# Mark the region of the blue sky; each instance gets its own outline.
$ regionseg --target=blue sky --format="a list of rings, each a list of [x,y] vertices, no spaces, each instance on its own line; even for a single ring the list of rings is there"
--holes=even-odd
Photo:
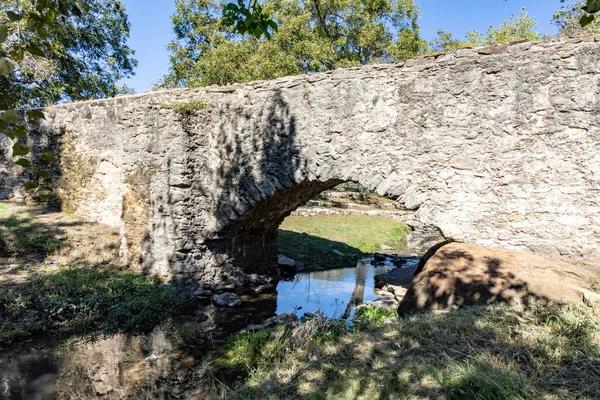
[[[543,33],[556,34],[556,29],[551,23],[552,14],[561,6],[560,0],[414,0],[420,7],[420,22],[422,36],[428,41],[434,38],[438,29],[453,32],[456,36],[461,37],[472,28],[482,32],[491,24],[495,26],[513,14],[517,14],[522,7],[526,7],[529,15],[535,17],[538,23],[538,30]],[[123,82],[138,92],[149,91],[155,81],[159,80],[169,69],[169,55],[166,46],[173,37],[169,16],[174,13],[174,0],[122,0],[126,6],[131,24],[131,36],[128,45],[136,51],[136,57],[139,62],[135,76]]]

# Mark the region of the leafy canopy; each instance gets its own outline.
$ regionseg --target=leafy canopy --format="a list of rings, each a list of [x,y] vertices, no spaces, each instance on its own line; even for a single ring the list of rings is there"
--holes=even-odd
[[[430,44],[431,49],[435,51],[452,51],[461,48],[482,46],[507,43],[513,41],[526,39],[527,40],[539,40],[541,36],[537,29],[537,24],[534,18],[528,16],[525,8],[523,8],[518,16],[512,15],[497,27],[489,26],[486,32],[483,33],[472,30],[468,32],[463,40],[455,38],[452,33],[439,30],[437,32],[437,38],[433,40]]]
[[[600,10],[600,1],[570,0],[561,0],[562,5],[561,9],[555,12],[553,18],[553,23],[558,27],[560,36],[577,36],[588,33],[600,33],[600,21],[593,15]]]
[[[123,5],[117,0],[74,0],[52,1],[9,0],[0,2],[0,39],[4,39],[0,45],[0,67],[5,73],[0,80],[0,109],[15,107],[38,107],[64,101],[109,97],[130,90],[117,84],[119,79],[131,76],[137,63],[133,58],[133,52],[126,44],[131,28]]]
[[[421,39],[417,22],[418,8],[412,0],[271,0],[262,2],[259,11],[265,15],[266,26],[277,30],[270,40],[260,40],[253,30],[231,29],[230,12],[235,12],[237,5],[216,0],[178,0],[172,22],[176,38],[169,46],[171,53],[171,66],[169,74],[157,86],[172,87],[193,87],[265,79],[377,62],[389,62],[414,56],[426,49],[426,43]],[[248,37],[242,33],[252,33]]]

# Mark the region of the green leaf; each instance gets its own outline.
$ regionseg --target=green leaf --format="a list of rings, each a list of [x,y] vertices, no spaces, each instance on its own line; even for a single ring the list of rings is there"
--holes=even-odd
[[[24,168],[29,168],[31,167],[31,163],[27,159],[21,158],[15,162],[15,164],[20,166]]]
[[[28,190],[32,190],[37,188],[38,187],[38,183],[35,181],[29,181],[25,183],[25,189]]]
[[[39,158],[44,161],[53,161],[57,159],[55,155],[49,151],[48,150],[45,150],[40,154]]]
[[[18,126],[13,127],[12,132],[13,136],[19,138],[25,138],[27,135],[27,131],[24,126],[20,125],[16,125]]]
[[[582,26],[580,27],[584,27],[588,25],[594,21],[595,17],[596,16],[589,14],[585,14],[587,15],[584,15],[580,18],[579,23]]]
[[[596,13],[600,11],[600,0],[587,0],[587,4],[581,9],[584,11],[591,14]]]
[[[45,26],[40,25],[37,30],[37,32],[38,36],[42,39],[46,39],[47,35],[47,30],[43,27]]]
[[[40,172],[38,172],[37,175],[39,178],[46,178],[46,179],[50,177],[50,174],[48,172],[42,171]]]
[[[22,17],[23,16],[12,11],[7,11],[6,14],[10,21],[15,22],[21,20]]]
[[[7,39],[8,35],[8,27],[5,25],[0,25],[0,43],[4,42]]]
[[[30,110],[26,112],[26,113],[29,118],[36,119],[45,119],[45,116],[43,112],[39,110]]]
[[[18,63],[20,63],[24,58],[24,52],[23,48],[19,47],[16,47],[9,53],[12,60]]]
[[[19,122],[20,118],[17,111],[13,109],[9,109],[11,110],[7,110],[1,115],[0,119],[1,118],[8,123],[12,123],[14,124],[18,122]]]
[[[22,156],[27,155],[30,151],[31,150],[29,146],[27,146],[20,142],[15,142],[12,148],[13,152],[12,153],[13,157],[18,156]]]
[[[0,118],[0,132],[4,132],[4,131],[7,127],[7,122]]]
[[[0,76],[7,75],[11,74],[14,70],[15,69],[15,65],[9,60],[5,58],[0,58]]]
[[[47,201],[51,199],[52,195],[51,192],[50,194],[43,194],[39,195],[39,200],[42,201]]]
[[[27,21],[27,26],[28,30],[32,31],[35,30],[35,29],[39,23],[39,22],[32,18],[29,18]]]
[[[77,17],[81,17],[82,15],[82,13],[80,9],[75,5],[73,5],[71,11],[73,15]]]
[[[14,140],[16,136],[14,134],[12,129],[10,127],[8,130],[7,128],[4,132],[5,135],[12,140],[13,138]]]
[[[45,53],[38,47],[34,45],[32,45],[25,48],[26,51],[35,56],[45,57]]]

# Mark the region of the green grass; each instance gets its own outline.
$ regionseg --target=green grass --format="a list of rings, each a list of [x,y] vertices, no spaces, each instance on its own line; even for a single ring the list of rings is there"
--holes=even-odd
[[[362,306],[357,308],[354,318],[354,323],[358,329],[367,328],[374,328],[382,326],[386,320],[393,318],[397,318],[397,313],[395,309],[388,309],[376,307],[368,306]]]
[[[192,101],[180,103],[170,104],[162,104],[161,107],[166,108],[172,109],[177,112],[183,113],[194,110],[202,110],[208,108],[208,105],[204,101],[196,100],[192,100]]]
[[[6,284],[0,287],[0,346],[9,344],[13,342],[41,332],[53,334],[79,332],[83,333],[134,332],[145,332],[180,310],[184,300],[174,288],[162,284],[158,278],[121,271],[115,268],[62,267],[59,271],[32,276],[31,282],[19,284]]]
[[[381,216],[361,216],[323,216],[307,217],[291,216],[285,219],[279,229],[279,248],[281,253],[296,260],[304,262],[310,269],[323,269],[345,267],[353,267],[357,259],[367,254],[380,251],[382,245],[389,246],[396,250],[402,250],[406,244],[406,236],[410,229],[407,225]]]
[[[319,333],[305,326],[315,322],[307,321],[295,330],[263,331],[257,336],[246,334],[232,337],[226,347],[230,350],[217,353],[213,367],[216,374],[229,373],[241,378],[228,393],[227,398],[254,399],[392,399],[396,398],[419,399],[558,399],[569,398],[592,399],[600,398],[600,316],[585,305],[544,305],[533,300],[529,308],[517,310],[504,305],[465,308],[449,311],[417,314],[401,320],[389,318],[384,311],[365,309],[358,314],[362,321],[346,331],[332,327],[333,333],[328,336],[323,328]]]
[[[3,213],[0,217],[0,258],[17,257],[30,254],[50,254],[60,249],[62,243],[59,239],[48,234],[48,229],[43,225],[36,222],[34,217],[31,213],[24,211],[11,209],[3,203],[0,209]]]

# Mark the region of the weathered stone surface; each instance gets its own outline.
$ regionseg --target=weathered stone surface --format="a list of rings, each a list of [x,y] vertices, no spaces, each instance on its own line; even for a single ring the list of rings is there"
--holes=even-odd
[[[241,300],[236,294],[227,292],[220,295],[215,298],[215,305],[219,307],[239,307],[243,304]]]
[[[318,193],[346,181],[355,181],[370,189],[397,198],[418,225],[438,227],[445,237],[476,244],[490,245],[566,258],[600,258],[600,51],[600,42],[584,41],[533,42],[510,44],[502,54],[483,55],[476,49],[463,49],[436,57],[423,57],[404,63],[347,69],[218,88],[184,89],[60,105],[46,109],[47,119],[35,144],[35,153],[46,147],[56,150],[60,159],[52,166],[58,194],[66,209],[121,228],[123,258],[167,279],[196,279],[218,282],[240,270],[264,274],[277,264],[276,228],[285,217]],[[23,180],[8,154],[9,143],[3,138],[0,193],[4,198],[20,194]],[[182,115],[163,105],[203,100],[208,107]]]
[[[265,329],[263,325],[251,324],[250,324],[246,327],[247,330],[253,332],[261,330]]]
[[[592,303],[600,303],[600,294],[591,291],[591,286],[598,280],[598,275],[592,271],[576,264],[531,254],[495,248],[459,243],[450,243],[441,247],[429,258],[421,272],[414,279],[399,306],[398,311],[400,315],[424,309],[441,309],[456,305],[490,304],[497,301],[514,304],[523,302],[529,297],[558,302],[566,302],[586,300]]]
[[[388,284],[395,286],[408,286],[412,282],[414,275],[415,268],[395,268],[390,271],[382,274],[375,275],[375,287],[381,288]]]
[[[278,265],[284,267],[292,268],[295,267],[295,260],[292,259],[284,255],[280,254],[278,256]]]
[[[273,327],[279,325],[296,326],[298,322],[298,318],[295,314],[291,312],[286,312],[288,313],[283,313],[275,316],[268,319],[264,322],[263,326],[268,328]]]
[[[505,52],[508,46],[509,45],[503,44],[495,44],[497,45],[492,45],[484,47],[478,49],[478,53],[480,54],[487,55],[496,54],[500,54]]]
[[[274,292],[276,289],[274,285],[270,284],[264,284],[266,285],[261,285],[255,288],[254,287],[254,292],[257,293],[261,293]]]

